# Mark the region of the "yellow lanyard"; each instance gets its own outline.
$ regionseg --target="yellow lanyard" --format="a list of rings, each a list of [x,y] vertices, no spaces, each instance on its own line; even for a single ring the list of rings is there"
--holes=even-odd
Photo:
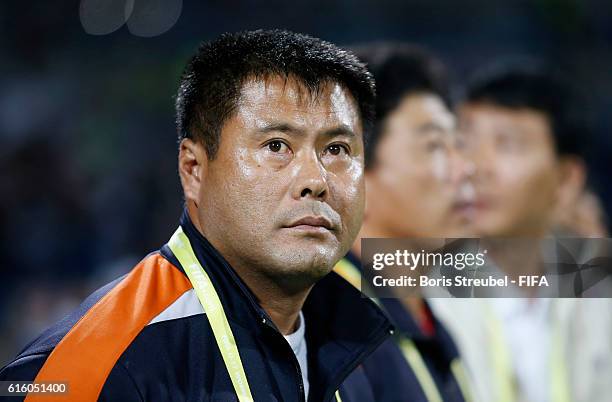
[[[180,226],[171,238],[168,244],[173,253],[179,261],[192,284],[211,326],[215,339],[220,350],[239,402],[254,402],[248,382],[241,360],[233,333],[231,329],[219,297],[208,275],[197,259],[187,237]]]
[[[401,336],[399,342],[399,346],[405,358],[415,375],[426,397],[429,402],[443,402],[441,395],[429,370],[428,369],[422,356],[414,342],[405,336]],[[338,262],[334,268],[337,273],[354,286],[361,290],[361,273],[352,263],[345,258]],[[459,359],[454,359],[451,363],[451,372],[458,384],[464,400],[468,402],[472,400],[469,391],[467,376]],[[380,302],[376,299],[373,300],[380,306]]]
[[[341,276],[357,289],[361,290],[361,281],[362,277],[360,272],[350,261],[343,257],[335,266],[333,270]]]
[[[201,265],[194,253],[189,240],[180,225],[167,243],[185,271],[191,283],[209,321],[217,344],[220,350],[239,402],[254,402],[238,349],[236,342],[219,297],[210,278]],[[335,394],[337,402],[342,402],[338,390]]]
[[[484,313],[485,319],[488,325],[488,337],[490,341],[490,350],[495,352],[491,353],[492,363],[499,393],[498,398],[499,402],[516,402],[518,399],[516,389],[516,378],[513,371],[511,358],[508,345],[503,335],[504,331],[502,324],[498,317],[494,313],[490,305],[484,304]],[[566,363],[564,359],[563,346],[565,343],[563,336],[564,332],[560,327],[560,320],[557,320],[553,328],[550,353],[551,394],[550,397],[552,402],[571,402]]]

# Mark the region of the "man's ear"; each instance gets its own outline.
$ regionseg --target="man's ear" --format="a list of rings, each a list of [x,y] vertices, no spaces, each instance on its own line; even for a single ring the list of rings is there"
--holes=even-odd
[[[585,189],[586,177],[586,167],[584,162],[581,158],[572,156],[563,156],[559,162],[559,184],[557,196],[557,214],[562,214],[569,209],[574,207],[581,195]]]
[[[181,142],[179,147],[178,168],[180,178],[184,193],[185,200],[193,202],[198,207],[200,190],[204,178],[208,169],[208,159],[206,151],[202,143],[193,140],[189,138],[185,138]]]

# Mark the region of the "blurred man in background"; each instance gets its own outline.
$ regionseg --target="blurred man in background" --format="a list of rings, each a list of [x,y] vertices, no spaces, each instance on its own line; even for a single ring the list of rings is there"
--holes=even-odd
[[[458,153],[456,146],[455,118],[450,109],[448,81],[444,65],[421,49],[404,44],[373,44],[356,50],[358,56],[367,64],[377,83],[376,122],[366,148],[366,209],[362,229],[350,253],[336,266],[336,270],[359,286],[361,239],[365,237],[392,238],[453,236],[460,231],[466,220],[457,207],[468,167]],[[379,301],[395,323],[398,330],[395,342],[389,341],[371,357],[364,367],[373,384],[377,401],[461,401],[470,400],[466,376],[459,363],[459,355],[453,341],[443,326],[432,313],[427,303],[418,296],[398,299],[384,298]],[[381,371],[376,368],[386,364],[390,370]]]
[[[537,240],[553,234],[560,212],[572,208],[583,192],[586,172],[581,150],[587,141],[588,126],[582,117],[584,105],[578,102],[569,85],[556,75],[544,69],[506,69],[485,76],[471,86],[459,111],[460,130],[466,155],[474,164],[474,199],[465,206],[471,222],[465,236],[520,238]],[[513,402],[521,401],[540,402],[592,402],[608,400],[612,391],[609,380],[612,376],[612,323],[609,300],[537,299],[538,293],[516,290],[523,298],[467,300],[433,300],[433,309],[450,328],[475,379],[478,394],[486,401]],[[542,274],[540,264],[505,264],[498,260],[499,268],[509,273]]]
[[[585,106],[574,103],[571,92],[560,80],[538,72],[515,72],[511,71],[487,81],[475,84],[468,92],[466,101],[459,109],[462,138],[467,154],[475,164],[478,174],[474,179],[476,197],[472,205],[472,229],[478,236],[541,236],[549,233],[558,210],[565,210],[575,203],[584,187],[586,173],[582,153],[587,137],[587,129],[581,121],[579,108]]]

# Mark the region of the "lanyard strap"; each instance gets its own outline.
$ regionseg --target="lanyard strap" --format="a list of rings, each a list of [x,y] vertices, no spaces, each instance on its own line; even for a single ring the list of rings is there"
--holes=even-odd
[[[503,337],[503,329],[500,321],[494,314],[490,306],[486,304],[484,317],[487,325],[488,338],[490,343],[491,366],[492,366],[495,378],[496,388],[498,391],[498,402],[516,402],[516,389],[515,378],[512,371],[511,355],[510,357],[508,346]]]
[[[564,349],[566,342],[564,335],[567,333],[561,326],[562,321],[558,316],[555,323],[553,326],[553,332],[551,346],[551,353],[552,355],[550,360],[551,368],[551,379],[552,391],[551,400],[555,402],[571,402],[571,391],[569,387],[568,370],[566,364]]]
[[[173,253],[179,261],[192,284],[211,326],[216,341],[238,398],[239,402],[253,402],[253,399],[234,336],[218,295],[208,275],[199,262],[194,253],[188,238],[180,226],[171,238],[168,244]]]
[[[209,321],[216,341],[238,398],[239,402],[254,402],[235,339],[220,299],[208,275],[195,255],[188,238],[179,226],[169,241],[168,245],[185,271],[192,285]],[[338,389],[335,394],[336,402],[342,402]]]
[[[418,381],[420,386],[429,402],[443,402],[441,395],[429,370],[426,365],[422,356],[415,344],[408,337],[401,335],[399,341],[399,345],[405,358],[415,375]],[[335,265],[334,269],[337,273],[354,286],[361,290],[361,283],[362,275],[358,268],[353,265],[348,259],[344,258]],[[458,385],[464,401],[468,402],[472,401],[466,374],[460,359],[456,358],[451,363],[451,372]],[[371,299],[382,308],[380,301],[375,298]]]
[[[485,303],[484,310],[485,318],[488,324],[488,332],[492,359],[492,363],[499,392],[499,402],[514,402],[518,401],[516,378],[513,371],[512,362],[501,321],[494,313],[490,305]],[[561,327],[561,321],[558,317],[553,321],[552,329],[550,355],[549,361],[550,367],[550,401],[555,402],[571,402],[571,391],[569,387],[568,372],[564,355],[563,348],[565,343],[564,332]]]
[[[471,394],[471,389],[470,389],[468,376],[464,366],[460,358],[454,358],[451,363],[451,370],[458,384],[464,400],[466,402],[472,402],[473,398]]]
[[[400,347],[406,360],[412,368],[415,375],[422,389],[426,396],[426,399],[430,402],[443,402],[443,400],[433,378],[416,346],[414,345],[413,341],[403,336],[400,340]]]
[[[362,277],[360,272],[347,258],[343,258],[335,265],[334,270],[337,273],[357,289],[361,290],[361,281]]]

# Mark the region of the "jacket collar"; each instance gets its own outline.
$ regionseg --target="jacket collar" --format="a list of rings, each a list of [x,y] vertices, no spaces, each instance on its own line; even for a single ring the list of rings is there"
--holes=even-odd
[[[412,315],[397,298],[381,298],[380,302],[391,321],[398,331],[398,336],[405,336],[425,348],[429,347],[449,362],[460,355],[452,338],[444,326],[435,315],[432,314],[435,333],[432,337],[424,334],[420,327]],[[349,252],[345,258],[349,261],[361,272],[362,270],[362,265],[360,260],[353,252]],[[429,305],[425,299],[425,308],[431,312]]]
[[[392,331],[392,326],[384,313],[369,299],[362,297],[360,292],[333,271],[314,286],[306,300],[303,310],[306,323],[306,337],[308,345],[309,379],[311,385],[310,400],[328,400],[342,382],[364,358],[376,349]],[[208,274],[220,298],[229,320],[252,332],[254,336],[262,335],[263,327],[273,325],[269,316],[257,302],[256,297],[224,258],[195,227],[185,209],[179,221],[197,258]],[[167,245],[162,248],[162,254],[172,261],[178,268],[180,265]]]

